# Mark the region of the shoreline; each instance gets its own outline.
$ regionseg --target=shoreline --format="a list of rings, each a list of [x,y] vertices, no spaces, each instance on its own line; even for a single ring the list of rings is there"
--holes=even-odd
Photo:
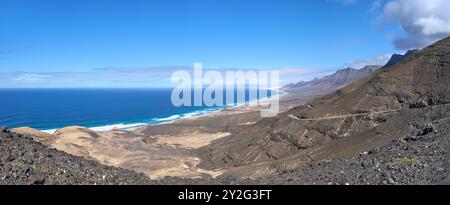
[[[283,99],[287,93],[283,92],[270,97],[230,106],[226,106],[214,110],[209,108],[183,114],[174,115],[160,119],[164,122],[152,125],[148,124],[119,124],[123,126],[118,129],[117,124],[95,128],[72,126],[56,129],[57,131],[41,137],[34,138],[37,142],[42,142],[50,147],[73,155],[95,160],[105,165],[129,169],[146,175],[152,179],[159,179],[166,176],[189,178],[217,177],[225,172],[221,169],[205,169],[200,166],[202,160],[194,150],[207,146],[216,140],[226,137],[243,129],[248,125],[256,123],[260,117],[259,110],[268,107],[270,100]],[[15,131],[22,133],[36,135],[34,131],[23,128]],[[100,129],[105,131],[97,131]]]
[[[87,128],[96,132],[106,132],[114,130],[118,130],[133,131],[140,128],[147,126],[155,126],[175,123],[180,121],[185,120],[197,119],[203,117],[212,117],[220,113],[227,114],[223,112],[225,111],[246,112],[259,111],[258,106],[264,106],[260,104],[266,103],[272,99],[272,96],[243,103],[238,103],[234,105],[225,105],[221,107],[211,108],[211,107],[190,112],[174,114],[167,117],[153,118],[149,118],[156,123],[141,122],[140,121],[127,123],[128,122],[119,122],[114,124],[110,124],[94,126],[82,126]],[[39,131],[50,134],[54,134],[58,130],[65,127],[58,127],[60,128],[48,129],[38,129]],[[279,90],[279,93],[272,95],[278,97],[281,103],[282,98],[290,94],[288,92]],[[144,121],[150,121],[148,120],[141,120]],[[72,126],[77,126],[75,125],[69,125]]]

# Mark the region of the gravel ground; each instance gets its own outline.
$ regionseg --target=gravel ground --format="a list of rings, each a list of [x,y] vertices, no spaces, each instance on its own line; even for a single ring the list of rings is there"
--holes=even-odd
[[[199,180],[183,180],[167,177],[157,182],[163,184],[221,184],[280,185],[288,184],[289,185],[307,184],[328,185],[416,185],[439,184],[450,184],[450,159],[448,155],[449,151],[450,133],[438,133],[434,130],[427,134],[415,136],[393,141],[392,143],[380,147],[360,154],[350,159],[342,159],[312,164],[309,166],[291,170],[283,171],[277,175],[269,177],[252,180],[241,180],[231,176],[223,177],[219,179]]]
[[[102,165],[96,162],[67,154],[48,147],[32,140],[31,138],[8,132],[4,127],[0,131],[0,184],[10,184],[21,185],[34,184],[38,185],[43,184],[88,184],[92,185],[121,184],[149,184],[152,182],[143,174],[139,174],[128,170]]]
[[[284,172],[276,177],[272,177],[261,181],[263,185],[266,183],[273,184],[326,184],[349,185],[406,185],[413,184],[417,185],[438,184],[449,184],[448,175],[448,143],[450,139],[450,135],[433,135],[396,140],[390,144],[361,154],[353,158],[324,162],[314,165]]]
[[[96,162],[67,154],[47,147],[25,136],[0,130],[0,184],[145,184],[156,184],[160,185],[175,184],[191,185],[214,184],[230,184],[234,185],[243,184],[259,185],[286,184],[292,185],[297,184],[350,185],[362,185],[367,184],[371,185],[424,184],[450,184],[449,172],[450,168],[450,158],[448,157],[450,140],[450,132],[439,132],[434,128],[428,133],[396,140],[389,144],[360,154],[350,159],[342,159],[318,163],[292,170],[283,171],[274,176],[252,180],[242,179],[232,176],[221,177],[217,179],[183,179],[171,177],[166,177],[156,181],[152,181],[144,175],[128,170],[102,165]]]

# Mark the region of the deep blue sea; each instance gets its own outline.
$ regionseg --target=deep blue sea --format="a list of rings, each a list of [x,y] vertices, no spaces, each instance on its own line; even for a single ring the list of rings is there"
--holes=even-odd
[[[12,128],[17,127],[26,126],[46,131],[50,131],[67,126],[76,125],[88,127],[98,131],[109,130],[115,127],[124,129],[136,127],[145,124],[157,124],[171,122],[177,119],[186,118],[193,116],[197,116],[212,111],[223,109],[225,107],[208,107],[204,106],[198,107],[176,107],[171,104],[171,89],[0,89],[0,126],[6,126]],[[256,99],[247,99],[248,102]]]

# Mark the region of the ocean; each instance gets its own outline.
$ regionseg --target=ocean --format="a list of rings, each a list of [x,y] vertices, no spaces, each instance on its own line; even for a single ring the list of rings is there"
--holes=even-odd
[[[88,127],[97,131],[105,131],[113,128],[128,129],[137,127],[143,125],[151,125],[172,122],[179,119],[202,115],[206,113],[219,110],[224,108],[224,106],[209,107],[205,106],[193,107],[195,106],[181,107],[175,107],[171,102],[171,89],[0,89],[0,126],[6,126],[12,128],[26,126],[48,132],[52,132],[57,129],[68,126],[76,125]],[[249,99],[247,94],[246,103],[257,99]],[[269,91],[268,96],[273,95]]]

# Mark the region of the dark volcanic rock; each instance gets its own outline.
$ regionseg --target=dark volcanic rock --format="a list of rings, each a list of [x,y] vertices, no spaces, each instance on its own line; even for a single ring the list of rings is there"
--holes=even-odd
[[[46,146],[34,141],[30,138],[19,134],[6,132],[3,130],[0,134],[0,184],[21,184],[25,185],[60,184],[99,184],[151,184],[151,181],[143,174],[139,174],[129,170],[102,165],[94,161],[87,160],[80,157],[73,156],[47,147]]]
[[[400,62],[408,57],[413,54],[417,52],[419,50],[408,50],[404,55],[398,54],[393,54],[387,64],[383,66],[383,68],[387,68],[392,66]]]
[[[9,132],[9,129],[6,127],[0,127],[0,132]]]
[[[432,133],[422,136],[413,136],[417,140],[411,141],[401,139],[395,140],[385,145],[361,153],[349,158],[330,160],[314,163],[300,168],[288,170],[281,170],[272,176],[262,177],[255,179],[242,179],[226,176],[215,179],[192,179],[166,178],[156,183],[163,184],[208,184],[275,185],[302,185],[306,184],[315,185],[407,185],[416,184],[423,185],[438,184],[450,185],[450,176],[448,171],[450,168],[450,133],[447,127],[450,122],[450,118],[446,118],[436,125],[439,130],[447,130],[443,133],[439,132],[439,134]]]
[[[197,150],[202,159],[203,167],[217,169],[233,169],[230,174],[239,176],[254,177],[261,174],[252,175],[251,169],[279,170],[300,167],[315,161],[353,156],[358,153],[386,144],[396,139],[417,135],[426,135],[434,131],[427,124],[450,116],[450,36],[426,48],[411,54],[406,58],[387,69],[379,69],[372,75],[345,87],[331,94],[320,97],[308,103],[312,106],[300,106],[292,109],[273,118],[260,119],[257,123],[247,126],[244,131],[216,140],[212,144]]]
[[[348,184],[355,185],[402,185],[419,184],[423,185],[432,184],[450,184],[448,171],[450,134],[448,131],[444,134],[435,134],[431,133],[422,137],[418,137],[416,141],[395,140],[390,143],[353,157],[322,162],[292,170],[285,171],[273,176],[265,177],[263,181],[246,180],[242,180],[238,183],[245,184],[253,184],[257,183],[270,184],[330,184],[343,185]],[[450,121],[448,118],[439,125],[442,129],[447,129],[446,127]]]

